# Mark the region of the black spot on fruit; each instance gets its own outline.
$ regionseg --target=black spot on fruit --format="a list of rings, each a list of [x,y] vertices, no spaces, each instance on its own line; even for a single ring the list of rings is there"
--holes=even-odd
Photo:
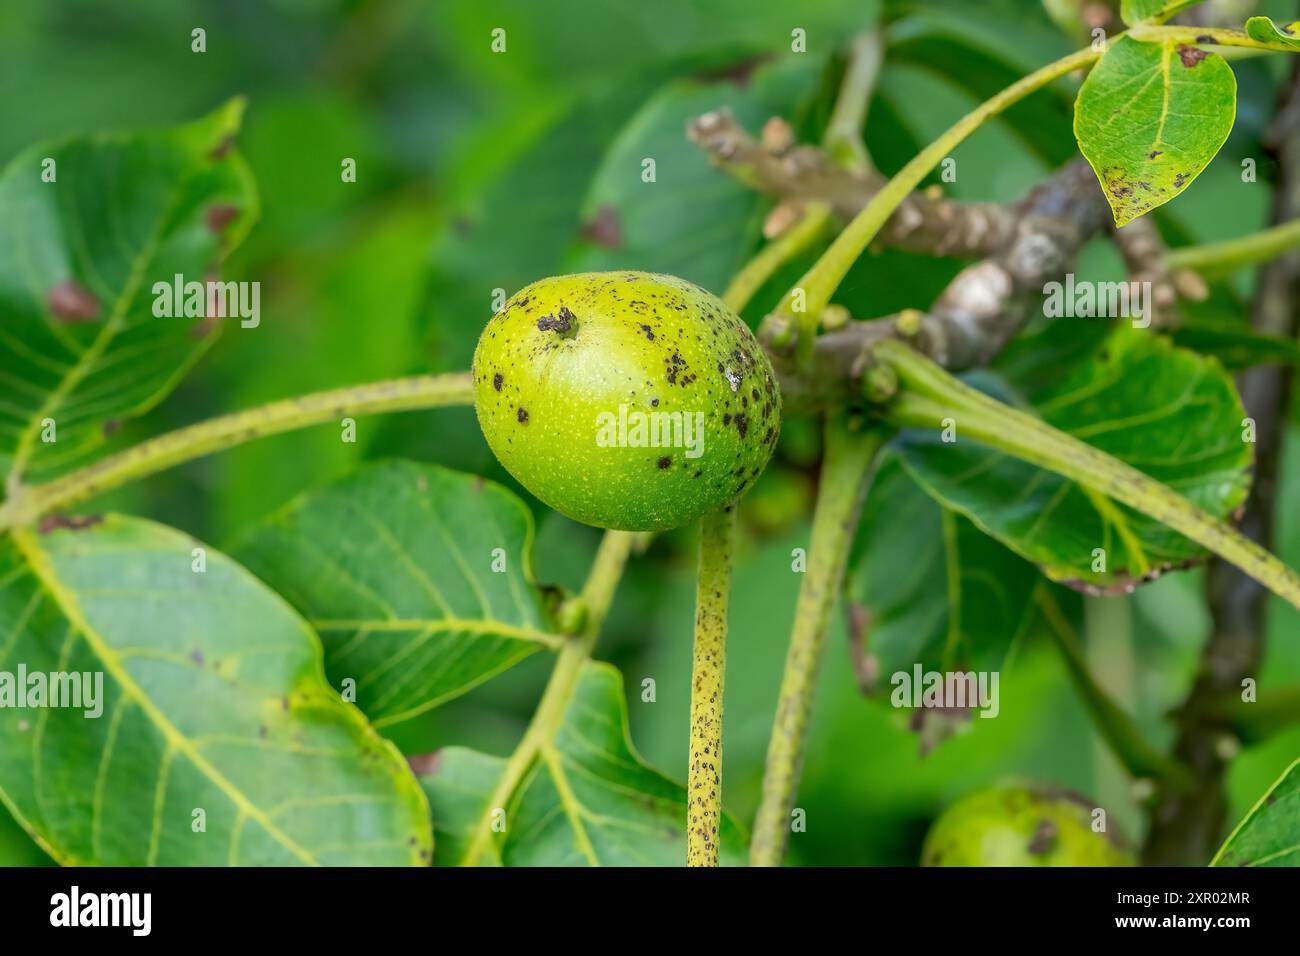
[[[503,384],[503,375],[499,372],[494,375],[492,381],[493,387],[495,391],[500,392]]]
[[[555,331],[563,334],[569,332],[572,327],[571,317],[573,313],[563,314],[569,311],[563,308],[560,315],[547,315],[537,320],[536,324],[539,331]]]

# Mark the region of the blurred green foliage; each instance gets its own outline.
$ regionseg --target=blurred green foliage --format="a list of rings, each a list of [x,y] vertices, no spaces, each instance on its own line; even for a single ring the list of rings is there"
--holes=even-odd
[[[498,287],[507,292],[556,271],[623,266],[671,271],[718,291],[757,243],[766,204],[710,167],[683,136],[686,118],[725,105],[754,130],[770,115],[784,115],[807,140],[819,135],[847,39],[882,11],[864,0],[669,0],[655,4],[565,0],[134,0],[10,0],[0,7],[0,159],[38,141],[83,131],[169,124],[196,117],[237,93],[250,99],[241,145],[262,192],[263,218],[229,267],[229,277],[261,281],[263,323],[256,331],[232,327],[175,394],[115,437],[118,446],[209,416],[291,394],[427,370],[464,369]],[[1013,776],[1042,778],[1095,796],[1130,839],[1140,836],[1141,814],[1042,634],[1029,634],[1003,672],[1001,714],[923,754],[900,714],[858,692],[840,613],[836,615],[799,803],[809,818],[791,853],[800,864],[915,864],[926,827],[945,804],[974,788]],[[508,480],[489,455],[468,409],[361,420],[357,445],[341,444],[332,425],[258,442],[107,496],[100,505],[154,517],[224,547],[246,525],[362,460],[398,454]],[[889,0],[890,52],[866,134],[875,159],[887,173],[988,94],[1074,46],[1031,0]],[[816,475],[816,431],[794,422],[754,495],[764,505],[739,550],[725,708],[727,804],[742,820],[753,814],[798,582],[790,549],[808,545],[808,488]],[[679,779],[685,774],[694,550],[689,532],[663,535],[626,575],[598,653],[624,670],[634,742],[651,763]],[[1237,127],[1223,152],[1188,193],[1160,214],[1163,229],[1190,239],[1222,238],[1259,228],[1267,214],[1271,169],[1259,145],[1276,94],[1277,63],[1238,62],[1241,97]],[[1172,575],[1119,604],[1131,623],[1126,697],[1153,742],[1171,739],[1166,714],[1187,690],[1207,627],[1198,574]],[[957,197],[1006,200],[1018,196],[1072,154],[1068,83],[1017,108],[957,149]],[[453,743],[506,754],[519,737],[547,672],[540,656],[453,703],[391,730],[406,753],[419,754]],[[865,257],[848,277],[839,299],[861,318],[929,303],[961,264],[889,252]],[[596,532],[542,512],[535,566],[540,579],[577,589],[596,545]],[[1298,729],[1242,754],[1231,773],[1232,817],[1239,816],[1300,750]],[[1275,600],[1264,684],[1300,680],[1300,616]],[[1279,552],[1300,566],[1300,450],[1293,434],[1286,460]],[[0,809],[0,864],[27,864],[44,857]],[[749,313],[755,319],[799,270],[797,262],[770,283]],[[1079,271],[1117,278],[1115,256],[1096,248]],[[1249,279],[1236,279],[1222,306],[1238,321]],[[1259,157],[1259,184],[1242,184],[1238,172],[1243,156]],[[614,211],[619,242],[593,226],[606,208]],[[790,53],[791,28],[807,30],[807,54]],[[357,160],[357,183],[340,183],[342,158]],[[507,29],[507,53],[492,54],[490,31]],[[207,30],[207,53],[190,52],[193,28]],[[644,156],[656,158],[656,184],[640,181]],[[922,544],[900,539],[896,559],[904,563]],[[656,702],[640,700],[644,677],[657,682]]]

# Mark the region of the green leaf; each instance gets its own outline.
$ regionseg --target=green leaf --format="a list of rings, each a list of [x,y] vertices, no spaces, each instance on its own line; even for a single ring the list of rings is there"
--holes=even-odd
[[[1236,77],[1221,56],[1169,40],[1158,44],[1141,42],[1126,36],[1114,43],[1085,80],[1076,101],[1074,129],[1081,151],[1097,174],[1119,227],[1174,198],[1208,165],[1226,140],[1235,119]]]
[[[1023,396],[999,395],[1002,400],[1023,405],[1026,398],[1044,421],[1160,480],[1215,517],[1226,518],[1245,500],[1253,447],[1243,440],[1243,411],[1231,379],[1216,361],[1179,349],[1141,330],[1121,328],[1104,341],[1094,355],[1061,370],[1054,380]],[[922,486],[942,503],[962,513],[1013,550],[1041,566],[1050,577],[1089,590],[1125,590],[1172,567],[1187,564],[1204,555],[1200,547],[1156,521],[1077,484],[962,438],[958,415],[955,443],[929,433],[906,433],[899,447],[903,461]],[[1104,550],[1105,570],[1094,570],[1098,547]],[[991,376],[973,383],[1006,389]]]
[[[824,57],[791,56],[754,70],[745,84],[680,81],[665,86],[629,119],[604,155],[582,207],[583,238],[566,262],[567,272],[602,271],[631,268],[674,274],[720,292],[748,257],[762,214],[770,202],[711,165],[704,153],[683,134],[688,120],[715,110],[729,108],[743,125],[754,131],[774,114],[793,120],[797,102],[815,88]],[[654,181],[646,182],[646,160],[654,161]]]
[[[0,544],[0,669],[11,674],[81,673],[87,688],[102,679],[102,692],[86,707],[6,707],[0,711],[0,796],[41,846],[63,864],[146,865],[418,864],[428,862],[432,845],[424,799],[404,760],[324,680],[319,646],[311,629],[282,600],[230,559],[209,549],[203,574],[193,571],[195,541],[171,529],[137,519],[109,516],[86,526],[40,533],[17,529]]]
[[[1300,21],[1290,23],[1279,27],[1267,16],[1256,16],[1248,19],[1246,23],[1246,33],[1253,39],[1260,42],[1280,44],[1300,50]]]
[[[1127,25],[1132,26],[1144,21],[1162,22],[1182,10],[1202,2],[1202,0],[1121,0],[1121,17]]]
[[[1300,760],[1296,760],[1283,774],[1246,815],[1229,836],[1211,862],[1210,866],[1252,866],[1285,867],[1300,866]]]
[[[510,866],[679,866],[685,863],[686,790],[643,763],[629,739],[622,678],[612,666],[587,662],[553,739],[546,744],[505,810],[505,832],[493,846],[491,861]],[[505,761],[454,748],[446,753],[433,773],[422,778],[438,833],[447,835],[449,846],[463,846],[477,827],[491,824],[495,807],[487,806]],[[723,865],[743,865],[746,841],[738,823],[724,815],[721,839]],[[440,847],[439,862],[454,862]]]
[[[543,276],[561,273],[565,254],[581,230],[580,206],[609,141],[649,94],[650,86],[615,87],[567,106],[520,119],[516,126],[468,149],[463,162],[476,170],[478,178],[451,195],[453,213],[432,246],[430,287],[420,312],[429,341],[424,353],[438,371],[449,371],[468,367],[480,332],[494,310],[491,290],[500,288],[510,293]]]
[[[505,770],[507,760],[461,747],[448,747],[436,752],[434,770],[419,776],[429,803],[435,839],[434,866],[455,866],[460,864],[485,811],[486,804]],[[489,844],[486,857],[478,863],[498,866],[502,864],[496,845]]]
[[[1300,343],[1294,339],[1257,333],[1248,327],[1183,324],[1173,331],[1172,340],[1179,346],[1206,355],[1215,357],[1231,370],[1238,370],[1265,364],[1300,365]]]
[[[310,620],[324,642],[326,671],[335,686],[354,679],[357,704],[377,726],[399,722],[465,692],[540,649],[557,647],[565,638],[546,631],[548,623],[530,565],[532,516],[515,495],[495,484],[435,466],[395,461],[372,465],[305,496],[250,533],[235,554]]]
[[[887,453],[872,483],[850,560],[846,584],[848,599],[861,609],[865,648],[878,665],[875,671],[887,686],[889,675],[921,664],[925,670],[999,670],[1012,645],[1034,615],[1033,592],[1039,577],[1036,568],[974,526],[969,520],[940,506],[915,484],[893,453]]]
[[[527,89],[600,89],[631,75],[678,75],[696,69],[732,67],[748,58],[769,56],[777,49],[791,50],[794,29],[801,29],[808,52],[817,55],[841,47],[853,31],[870,27],[880,12],[879,0],[863,0],[849,5],[837,0],[802,0],[793,19],[788,0],[713,0],[705,7],[692,0],[661,0],[656,4],[592,3],[581,0],[551,0],[543,5],[530,0],[501,0],[489,5],[473,0],[450,0],[429,19],[450,60],[464,66],[485,84],[510,85]],[[493,52],[493,29],[504,29],[505,52]]]
[[[157,405],[207,347],[220,323],[192,317],[155,317],[153,284],[204,280],[246,234],[257,214],[257,200],[250,173],[239,156],[225,147],[239,126],[244,103],[236,99],[197,123],[159,132],[93,137],[34,147],[19,155],[0,174],[0,444],[0,472],[29,479],[66,468],[103,443],[106,430]],[[55,181],[42,181],[46,168],[54,169]]]

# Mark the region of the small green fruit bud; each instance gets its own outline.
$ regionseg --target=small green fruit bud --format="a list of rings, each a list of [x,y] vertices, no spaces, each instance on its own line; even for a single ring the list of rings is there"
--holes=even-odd
[[[896,371],[889,365],[872,362],[865,367],[862,377],[862,389],[864,397],[874,404],[881,404],[887,401],[896,394],[898,387],[898,379]]]
[[[821,316],[821,325],[824,330],[831,331],[844,327],[849,321],[851,317],[848,309],[843,306],[835,304],[830,304],[825,307]]]
[[[589,608],[586,601],[580,596],[575,595],[567,598],[560,603],[554,614],[556,624],[561,633],[570,634],[578,634],[586,625],[589,614]]]
[[[796,332],[796,324],[790,316],[779,313],[771,313],[764,321],[760,329],[764,342],[774,350],[781,351],[786,349],[793,344]]]
[[[907,338],[913,337],[921,332],[923,315],[918,309],[903,309],[895,319],[895,327],[899,334]]]

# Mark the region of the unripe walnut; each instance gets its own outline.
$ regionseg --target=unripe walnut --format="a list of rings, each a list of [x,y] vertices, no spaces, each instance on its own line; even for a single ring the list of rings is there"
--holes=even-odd
[[[678,527],[736,499],[753,483],[769,461],[780,430],[781,398],[772,366],[751,331],[731,309],[703,289],[671,276],[633,272],[574,274],[540,280],[515,294],[488,323],[477,346],[473,368],[478,419],[490,447],[507,470],[537,498],[568,517],[599,527],[646,532]]]
[[[1109,823],[1087,799],[1063,789],[1040,785],[1019,785],[980,790],[961,799],[943,812],[930,829],[922,848],[922,866],[1080,866],[1107,867],[1135,865],[1132,855],[1110,829]],[[1105,831],[1094,830],[1094,821],[1104,821]]]

